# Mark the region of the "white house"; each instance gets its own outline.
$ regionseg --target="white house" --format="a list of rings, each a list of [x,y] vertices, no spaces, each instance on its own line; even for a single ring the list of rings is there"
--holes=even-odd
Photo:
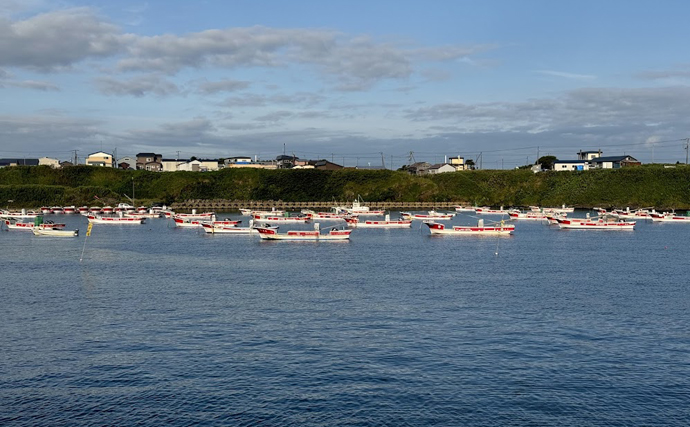
[[[620,156],[614,156],[602,157],[594,158],[591,162],[593,168],[602,169],[615,169],[627,166],[633,165],[637,165],[641,164],[638,160],[628,155],[624,155]]]
[[[600,150],[596,150],[598,151],[580,151],[576,154],[578,154],[578,160],[581,160],[590,161],[595,158],[600,157],[601,157],[603,152]]]
[[[466,166],[464,157],[458,156],[456,157],[450,157],[449,159],[450,165],[454,166],[457,171],[464,170],[466,170]]]
[[[455,166],[450,164],[445,163],[443,164],[436,164],[431,166],[427,171],[427,173],[432,174],[445,173],[452,172],[456,172],[457,170]]]
[[[112,154],[100,151],[98,152],[92,153],[88,155],[85,161],[85,164],[91,166],[109,167],[113,167],[114,160]]]
[[[39,163],[39,165],[44,165],[49,166],[52,168],[59,168],[60,166],[60,161],[57,159],[55,159],[47,157],[42,157],[38,159]]]
[[[553,162],[552,169],[556,171],[580,171],[589,170],[590,165],[588,161],[582,160],[558,160]]]

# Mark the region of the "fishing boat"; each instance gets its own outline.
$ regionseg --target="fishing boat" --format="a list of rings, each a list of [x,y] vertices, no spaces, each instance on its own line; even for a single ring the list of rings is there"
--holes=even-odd
[[[278,226],[272,226],[268,224],[255,225],[251,219],[248,227],[240,227],[236,225],[228,225],[206,222],[200,223],[206,233],[213,234],[258,234],[258,227],[269,229],[278,230]]]
[[[315,229],[313,230],[291,230],[286,233],[278,233],[278,231],[274,229],[261,227],[257,227],[257,230],[261,239],[270,240],[281,240],[304,241],[338,241],[349,240],[352,229],[340,229],[336,227],[328,228],[328,232],[324,233],[323,234],[319,228],[319,223],[314,223]]]
[[[35,236],[61,237],[76,237],[79,233],[79,229],[73,230],[65,230],[50,228],[33,228],[32,231]]]
[[[42,214],[34,211],[27,211],[25,208],[20,211],[12,211],[4,210],[0,211],[0,218],[9,219],[29,219],[36,218]]]
[[[101,213],[106,214],[111,214],[114,212],[114,208],[110,206],[105,206],[101,208]]]
[[[192,209],[191,213],[187,214],[188,213],[179,213],[172,215],[175,218],[189,219],[207,221],[212,221],[215,216],[215,212],[207,212],[199,213],[194,209]]]
[[[369,219],[361,221],[357,216],[351,216],[344,219],[349,227],[364,228],[411,228],[412,220],[407,219],[391,220],[390,215],[386,215],[385,220],[371,220]]]
[[[42,214],[50,214],[52,213],[52,209],[49,207],[44,206],[39,209],[40,210]]]
[[[685,215],[678,214],[674,212],[665,212],[663,213],[654,213],[650,215],[653,222],[662,222],[683,223],[690,223],[690,212]]]
[[[479,214],[488,215],[508,215],[510,211],[505,209],[501,205],[500,209],[495,209],[488,207],[478,207],[475,209],[475,213]]]
[[[652,208],[644,208],[633,210],[631,210],[628,206],[625,210],[621,209],[614,209],[610,213],[624,219],[631,219],[652,220],[652,214],[655,214],[657,212]]]
[[[269,211],[263,210],[241,209],[240,210],[241,215],[254,217],[257,216],[280,216],[285,214],[285,211],[273,208]]]
[[[63,213],[66,214],[74,214],[77,212],[77,208],[74,206],[67,206],[63,207]]]
[[[600,230],[622,230],[633,231],[636,224],[634,221],[629,221],[623,220],[613,215],[602,215],[604,216],[580,218],[565,218],[557,220],[560,229]]]
[[[145,218],[138,218],[122,216],[105,216],[90,214],[89,213],[86,217],[90,223],[99,224],[132,224],[132,225],[145,223]]]
[[[89,212],[89,207],[87,206],[82,206],[77,208],[77,212],[81,214],[85,214]]]
[[[4,222],[8,230],[20,230],[29,231],[35,228],[48,229],[63,229],[66,225],[63,223],[55,223],[51,221],[41,222],[21,222],[16,220],[6,219]]]
[[[120,203],[114,208],[114,212],[129,212],[137,210],[134,206],[127,203]]]
[[[54,206],[49,209],[51,209],[51,213],[56,214],[63,214],[64,212],[64,211],[63,207],[59,206]]]
[[[353,201],[352,206],[336,206],[332,208],[335,213],[341,213],[353,215],[384,215],[386,211],[382,210],[373,210],[366,206],[362,205],[363,200],[362,200],[361,196],[358,196],[357,200]]]
[[[543,221],[548,219],[548,217],[554,215],[553,213],[531,211],[523,212],[515,210],[508,213],[510,219],[523,220]]]
[[[347,214],[330,212],[316,212],[309,210],[302,210],[301,213],[305,215],[310,217],[310,219],[314,220],[337,221],[346,219]]]
[[[176,227],[189,228],[197,228],[202,226],[202,222],[205,222],[203,221],[198,219],[182,218],[183,217],[174,216],[173,219],[174,223]]]
[[[541,208],[537,206],[530,206],[531,211],[538,211],[546,213],[573,213],[574,211],[574,207],[569,207],[564,204],[560,207],[549,207]]]
[[[401,217],[406,220],[410,219],[433,220],[450,220],[455,217],[456,213],[448,213],[438,212],[434,210],[430,210],[425,214],[414,214],[407,212],[401,212]]]
[[[468,206],[456,205],[458,206],[454,206],[455,211],[458,212],[463,212],[470,213],[475,212],[475,210],[476,208],[472,206]]]
[[[445,224],[434,222],[436,221],[423,221],[429,228],[431,235],[478,235],[501,236],[507,236],[513,234],[516,225],[510,224],[506,224],[502,221],[486,226],[483,219],[479,219],[476,226],[454,226],[450,228],[446,228]]]
[[[310,221],[310,217],[306,215],[290,216],[268,216],[256,215],[252,218],[255,220],[259,220],[269,222],[297,223],[306,223]]]

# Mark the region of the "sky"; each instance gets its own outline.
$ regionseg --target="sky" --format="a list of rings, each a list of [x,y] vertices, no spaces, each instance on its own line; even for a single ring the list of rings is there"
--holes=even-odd
[[[579,150],[602,150],[603,155],[631,155],[643,162],[685,163],[690,129],[690,31],[690,1],[583,0],[573,1],[533,0],[437,0],[426,2],[406,0],[317,0],[96,1],[0,0],[0,157],[52,157],[64,160],[101,150],[128,157],[140,152],[156,152],[168,158],[251,156],[268,160],[284,153],[306,159],[327,159],[346,166],[381,166],[397,168],[412,161],[442,162],[449,156],[461,156],[487,168],[508,169],[535,162],[539,156],[553,155],[562,160],[575,159]]]

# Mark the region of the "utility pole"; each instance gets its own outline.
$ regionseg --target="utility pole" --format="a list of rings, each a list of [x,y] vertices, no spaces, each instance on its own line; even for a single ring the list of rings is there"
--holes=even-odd
[[[685,139],[686,143],[685,147],[686,153],[686,165],[688,165],[688,150],[690,146],[690,138],[687,138]]]
[[[537,146],[537,156],[536,158],[538,163],[538,161],[539,157],[540,159],[539,146]]]
[[[77,165],[78,159],[77,154],[78,150],[71,150],[74,151],[74,165]]]
[[[380,152],[382,160],[382,163],[383,169],[386,169],[384,156],[383,152]]]

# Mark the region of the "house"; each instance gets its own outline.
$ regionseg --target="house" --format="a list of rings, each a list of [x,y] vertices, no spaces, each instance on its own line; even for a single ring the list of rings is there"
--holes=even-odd
[[[112,154],[101,151],[97,151],[99,152],[92,153],[87,156],[85,160],[85,164],[89,166],[111,167],[110,168],[114,167],[114,160]]]
[[[74,164],[72,162],[68,161],[64,161],[60,162],[60,168],[64,168],[74,166]]]
[[[316,161],[315,161],[314,165],[315,169],[324,170],[338,170],[343,169],[343,166],[324,159]]]
[[[43,165],[48,166],[52,168],[60,168],[60,161],[57,159],[46,157],[42,157],[38,159],[39,163],[39,165]]]
[[[307,161],[297,160],[295,163],[294,169],[309,169],[332,170],[336,170],[343,169],[343,166],[337,164],[329,161],[325,159],[319,160],[305,160]]]
[[[0,158],[0,167],[15,166],[39,166],[39,159],[15,158]]]
[[[268,169],[277,169],[278,165],[276,161],[253,161],[255,162],[243,163],[228,163],[225,168],[245,168]]]
[[[197,159],[183,162],[177,165],[177,170],[181,171],[202,172],[213,171],[218,170],[218,160],[204,160]]]
[[[158,172],[163,170],[162,164],[161,162],[162,158],[162,154],[148,153],[138,153],[136,156],[136,170],[143,170],[154,171]]]
[[[290,168],[294,167],[296,162],[299,161],[299,158],[293,155],[293,156],[284,155],[280,155],[276,157],[277,166],[279,169],[286,168]]]
[[[592,159],[591,163],[593,168],[602,169],[615,169],[628,166],[640,165],[641,163],[636,159],[631,156],[627,155],[620,156],[614,156],[600,157]]]
[[[189,161],[188,159],[161,159],[161,171],[166,172],[173,172],[178,170],[179,165],[183,164]]]
[[[127,156],[126,156],[117,160],[117,167],[120,169],[134,169],[136,168],[136,164],[137,162],[135,157]]]
[[[428,174],[435,174],[452,172],[456,172],[458,170],[452,165],[447,163],[443,163],[441,164],[435,164],[431,166],[427,169]]]
[[[458,171],[462,170],[466,170],[468,169],[466,163],[465,165],[465,161],[464,157],[458,156],[456,157],[450,157],[449,160],[450,165],[454,166],[457,172]]]
[[[578,160],[590,161],[595,158],[599,157],[603,154],[601,150],[593,151],[581,151],[581,150],[577,153],[578,157]]]
[[[431,166],[431,164],[427,162],[417,162],[407,166],[407,170],[409,174],[418,175],[422,175],[426,174],[428,170]]]
[[[555,160],[552,165],[552,169],[555,171],[582,171],[589,170],[590,166],[589,162],[582,160]]]
[[[252,163],[253,160],[252,157],[246,156],[238,156],[234,157],[231,157],[224,159],[224,163],[225,167],[229,167],[229,165],[244,165]]]

